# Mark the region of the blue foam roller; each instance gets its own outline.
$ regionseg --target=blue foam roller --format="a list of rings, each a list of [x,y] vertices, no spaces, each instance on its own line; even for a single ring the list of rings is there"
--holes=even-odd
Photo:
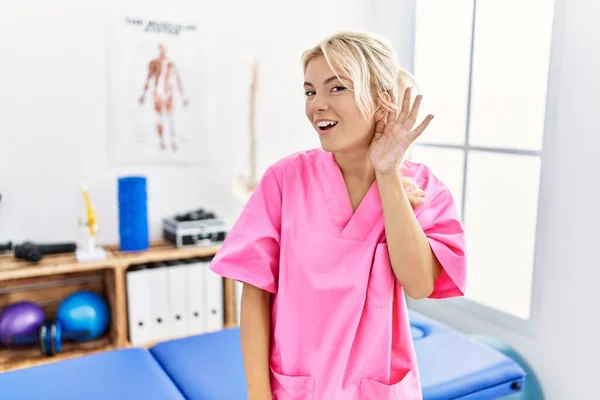
[[[137,251],[146,250],[149,246],[149,237],[147,207],[147,201],[146,178],[142,176],[119,177],[118,180],[119,229],[120,245],[120,251]]]

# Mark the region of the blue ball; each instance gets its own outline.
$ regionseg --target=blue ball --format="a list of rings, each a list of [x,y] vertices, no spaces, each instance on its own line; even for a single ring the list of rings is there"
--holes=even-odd
[[[105,333],[109,325],[110,316],[110,312],[108,303],[104,297],[90,291],[80,291],[67,296],[60,304],[57,311],[56,317],[62,325],[64,338],[76,341],[86,341],[96,339]]]

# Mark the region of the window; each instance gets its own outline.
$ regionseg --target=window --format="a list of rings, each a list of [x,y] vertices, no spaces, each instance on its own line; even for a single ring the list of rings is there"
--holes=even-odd
[[[414,72],[420,90],[424,95],[421,117],[433,112],[436,118],[410,151],[409,159],[427,164],[449,187],[457,204],[467,233],[468,270],[467,300],[526,321],[530,316],[540,174],[554,2],[550,0],[502,0],[417,0]]]

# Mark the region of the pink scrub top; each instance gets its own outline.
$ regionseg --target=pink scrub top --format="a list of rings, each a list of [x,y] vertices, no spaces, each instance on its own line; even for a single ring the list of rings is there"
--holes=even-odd
[[[270,357],[271,385],[274,400],[422,400],[419,373],[414,351],[403,288],[395,278],[388,255],[381,201],[375,181],[354,213],[341,172],[332,154],[318,148],[287,156],[269,167],[211,264],[211,270],[224,277],[247,283],[273,293]],[[405,162],[404,174],[412,176],[426,193],[425,201],[413,210],[443,268],[441,275],[437,278],[431,299],[464,295],[466,278],[465,237],[453,200],[446,186],[423,164]]]

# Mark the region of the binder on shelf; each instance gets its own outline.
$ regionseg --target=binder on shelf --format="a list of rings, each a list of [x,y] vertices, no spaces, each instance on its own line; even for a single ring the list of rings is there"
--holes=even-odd
[[[170,315],[172,314],[171,309],[168,288],[168,268],[166,263],[157,262],[148,264],[147,274],[148,274],[150,297],[150,309],[151,317],[150,321],[151,333],[151,342],[166,340],[170,338],[171,328],[172,325]]]
[[[206,317],[204,295],[205,290],[204,287],[204,267],[199,258],[193,258],[186,261],[185,268],[187,272],[186,292],[187,294],[186,308],[187,324],[187,335],[195,335],[205,333]]]
[[[213,257],[203,257],[201,260],[203,267],[205,278],[205,299],[206,321],[206,332],[213,332],[223,329],[224,325],[223,289],[223,278],[219,275],[210,270],[209,266]]]
[[[167,281],[168,288],[167,290],[170,308],[170,313],[168,317],[169,338],[178,338],[186,336],[188,332],[187,297],[188,293],[187,288],[187,265],[181,260],[166,261]]]
[[[150,291],[148,269],[146,264],[139,264],[133,265],[127,270],[126,275],[127,305],[128,317],[129,339],[132,345],[144,345],[152,340],[152,334],[150,304]]]

